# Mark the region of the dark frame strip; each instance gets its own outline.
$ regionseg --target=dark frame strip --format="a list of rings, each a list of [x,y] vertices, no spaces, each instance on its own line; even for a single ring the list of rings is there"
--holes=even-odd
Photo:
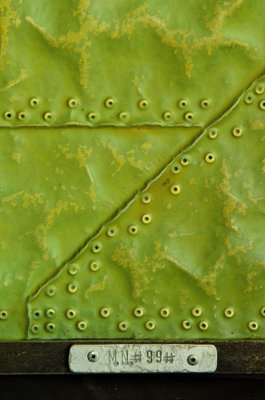
[[[99,344],[124,343],[124,341],[111,341],[97,340],[81,341],[78,340],[74,341],[30,341],[8,342],[0,342],[0,374],[70,374],[75,375],[69,370],[68,363],[68,358],[70,347],[74,344]],[[216,341],[172,341],[166,343],[195,344],[212,344],[217,347],[218,357],[218,365],[217,370],[213,375],[224,374],[265,374],[265,341],[260,340],[256,341],[247,340],[243,341]],[[139,343],[151,343],[143,341],[136,341]],[[152,343],[161,343],[161,341],[152,341]],[[129,343],[135,343],[135,341],[126,341]]]

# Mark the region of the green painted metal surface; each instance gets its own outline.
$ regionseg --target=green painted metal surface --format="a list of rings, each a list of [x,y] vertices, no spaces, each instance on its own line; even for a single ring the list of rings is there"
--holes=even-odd
[[[264,27],[265,5],[263,1],[227,1],[121,1],[85,0],[64,2],[58,1],[15,1],[1,0],[0,92],[1,183],[0,192],[0,339],[73,339],[77,338],[214,339],[265,338],[265,254],[264,250],[265,178],[265,130]]]

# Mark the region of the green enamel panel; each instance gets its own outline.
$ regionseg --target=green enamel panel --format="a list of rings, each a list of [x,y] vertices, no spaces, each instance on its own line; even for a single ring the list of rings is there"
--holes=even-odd
[[[198,139],[175,157],[145,188],[132,197],[125,207],[117,210],[117,215],[100,228],[99,232],[52,278],[45,283],[29,301],[29,338],[126,338],[185,339],[212,338],[216,339],[263,338],[265,333],[265,303],[264,292],[265,266],[264,247],[265,225],[265,172],[263,115],[265,107],[265,79],[254,83],[248,91],[243,93],[231,109],[203,131]]]
[[[265,36],[265,4],[263,0],[226,0],[166,0],[67,0],[0,0],[0,336],[0,340],[35,339],[199,339],[265,339],[265,231],[265,81],[264,72]]]
[[[101,125],[124,126],[140,125],[183,126],[204,126],[230,106],[241,90],[263,71],[265,43],[264,4],[263,0],[253,2],[240,0],[230,1],[215,1],[149,0],[112,1],[100,0],[37,0],[1,0],[0,92],[0,125],[5,126],[21,126],[25,125],[44,126],[70,124],[96,126]]]
[[[39,129],[35,128],[1,129],[0,177],[0,310],[8,310],[8,318],[0,322],[0,339],[18,339],[26,336],[27,315],[26,306],[28,297],[47,279],[58,270],[65,261],[70,258],[89,237],[94,235],[100,224],[110,219],[118,209],[123,207],[133,194],[161,169],[161,165],[165,164],[172,158],[175,151],[180,151],[195,140],[199,133],[196,129],[183,130],[179,128],[156,128],[152,129],[145,127],[128,129],[100,128],[91,130],[87,128]],[[162,132],[165,140],[161,143],[159,138]]]

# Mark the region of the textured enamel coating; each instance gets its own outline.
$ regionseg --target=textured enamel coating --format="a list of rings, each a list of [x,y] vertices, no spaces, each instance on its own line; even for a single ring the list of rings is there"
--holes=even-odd
[[[0,340],[31,339],[123,338],[128,339],[212,339],[265,338],[265,242],[265,81],[264,77],[265,31],[265,2],[242,0],[217,1],[147,0],[68,0],[1,0],[0,5],[0,287]]]
[[[203,127],[229,106],[241,90],[263,71],[265,46],[264,5],[262,1],[255,1],[255,8],[251,1],[237,0],[231,1],[194,0],[187,2],[180,0],[132,0],[128,1],[116,0],[37,0],[1,0],[0,93],[0,126],[29,126],[87,125],[92,127],[101,125],[124,126],[138,125],[185,126],[195,125]]]
[[[196,339],[201,338],[263,338],[265,333],[265,320],[260,312],[264,303],[264,284],[265,272],[264,244],[265,228],[264,143],[263,112],[259,107],[260,98],[256,98],[251,105],[244,103],[245,90],[230,110],[203,131],[193,144],[174,157],[162,171],[150,181],[146,188],[135,194],[124,208],[117,210],[116,216],[100,228],[99,232],[52,278],[44,283],[42,288],[29,300],[29,315],[30,319],[29,334],[31,338],[97,337],[114,338]],[[56,306],[58,310],[55,319],[56,328],[51,334],[43,330],[37,334],[32,334],[30,328],[34,320],[31,316],[35,309]],[[75,323],[61,317],[70,306],[78,309],[77,319],[87,320],[87,329],[79,333],[75,328]],[[79,287],[74,296],[67,294],[66,286],[72,281],[69,277],[68,270],[72,262],[80,268],[74,280]],[[106,320],[98,317],[98,313],[102,306],[108,306],[112,311],[110,318]],[[99,262],[102,268],[96,273],[91,273],[88,267],[92,260]],[[47,299],[46,290],[50,285],[56,287],[57,293],[52,299]],[[181,160],[184,165],[177,175],[171,172],[174,165],[181,165]],[[133,225],[139,227],[136,235],[130,235],[127,228]],[[213,128],[219,132],[218,138],[214,140],[208,135]],[[253,93],[257,83],[264,84],[265,80],[261,79],[250,87],[247,93]],[[143,310],[141,318],[135,318],[135,310],[138,306]],[[107,233],[111,226],[118,234],[110,238]],[[243,134],[234,136],[233,132],[239,124]],[[214,162],[205,159],[208,154],[214,154]],[[171,187],[180,188],[176,196]],[[148,215],[148,225],[142,221]],[[151,200],[143,204],[143,198]],[[41,321],[45,327],[46,318]]]

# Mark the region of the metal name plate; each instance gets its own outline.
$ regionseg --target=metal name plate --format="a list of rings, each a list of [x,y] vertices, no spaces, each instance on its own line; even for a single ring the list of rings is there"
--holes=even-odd
[[[72,372],[79,373],[139,373],[150,373],[161,372],[165,373],[176,372],[214,372],[217,367],[217,351],[214,345],[171,344],[110,344],[92,345],[73,345],[70,350],[69,357],[69,367]]]

